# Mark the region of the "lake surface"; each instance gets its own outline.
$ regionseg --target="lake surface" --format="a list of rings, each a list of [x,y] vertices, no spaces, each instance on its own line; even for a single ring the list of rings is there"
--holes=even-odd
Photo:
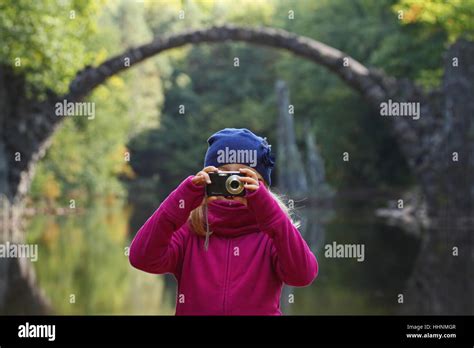
[[[79,215],[57,216],[42,215],[31,218],[27,228],[28,243],[38,243],[39,262],[34,263],[39,285],[50,300],[57,314],[155,314],[174,315],[176,286],[174,278],[169,275],[152,275],[133,269],[128,263],[127,248],[136,231],[156,207],[151,204],[110,202],[98,203]],[[383,205],[383,201],[367,204],[373,200],[352,200],[337,198],[332,208],[300,207],[297,212],[303,224],[300,230],[318,259],[320,271],[318,277],[311,286],[303,288],[285,287],[282,297],[282,308],[284,313],[293,315],[310,314],[395,314],[398,308],[397,295],[402,292],[411,273],[420,245],[419,239],[398,228],[389,226],[374,216],[374,209]],[[364,246],[364,262],[358,262],[356,258],[325,258],[325,245],[340,244],[358,244]]]

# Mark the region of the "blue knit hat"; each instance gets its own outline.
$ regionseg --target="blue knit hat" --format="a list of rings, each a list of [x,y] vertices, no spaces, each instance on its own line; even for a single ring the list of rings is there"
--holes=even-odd
[[[271,185],[271,173],[275,163],[275,159],[273,153],[271,153],[271,148],[266,139],[256,135],[249,130],[244,128],[239,129],[233,128],[226,128],[212,135],[208,140],[208,149],[205,157],[204,166],[213,166],[217,167],[234,163],[246,165],[255,169],[263,178],[268,185]]]

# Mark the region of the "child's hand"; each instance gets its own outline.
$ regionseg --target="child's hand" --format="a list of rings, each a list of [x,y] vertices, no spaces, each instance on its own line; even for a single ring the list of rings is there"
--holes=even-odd
[[[210,166],[206,167],[195,175],[192,180],[191,180],[193,184],[200,186],[207,184],[205,183],[210,184],[211,182],[210,178],[208,174],[210,172],[216,172],[219,170],[215,167],[213,166]]]
[[[244,188],[251,191],[256,191],[259,187],[259,182],[257,174],[252,170],[247,168],[240,168],[239,171],[247,176],[243,177],[240,177],[239,180],[244,183]]]

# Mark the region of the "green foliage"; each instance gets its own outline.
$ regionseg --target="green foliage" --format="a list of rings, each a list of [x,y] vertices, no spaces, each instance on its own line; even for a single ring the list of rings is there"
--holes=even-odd
[[[138,177],[151,180],[145,187],[156,187],[156,191],[164,195],[186,176],[195,173],[201,166],[208,136],[217,130],[226,127],[246,127],[266,136],[278,148],[276,132],[277,113],[274,84],[277,79],[283,79],[288,83],[295,114],[297,136],[301,151],[305,132],[313,131],[327,167],[327,178],[335,187],[408,185],[413,181],[396,143],[388,131],[387,121],[376,117],[360,97],[331,73],[321,67],[285,52],[239,43],[219,43],[184,47],[168,51],[127,71],[96,90],[89,100],[96,103],[97,118],[93,120],[80,119],[69,120],[56,135],[47,157],[40,165],[32,191],[35,198],[45,197],[52,201],[76,195],[87,197],[97,194],[124,194],[115,177],[133,175],[124,160],[127,143],[132,152],[131,161]],[[366,65],[377,66],[393,76],[410,78],[427,88],[438,87],[442,74],[442,55],[449,41],[462,36],[470,37],[472,18],[472,1],[443,3],[438,1],[392,0],[331,0],[293,2],[289,0],[228,2],[204,0],[185,1],[165,0],[138,3],[126,0],[106,2],[78,1],[31,3],[22,0],[2,5],[0,38],[7,43],[2,48],[0,59],[10,65],[16,56],[22,57],[21,73],[25,73],[31,86],[62,91],[77,70],[87,64],[96,65],[129,47],[148,42],[153,36],[224,23],[252,26],[264,25],[278,27],[319,40],[346,52]],[[340,160],[344,152],[350,152],[351,166]],[[305,118],[311,119],[313,130],[304,129]],[[405,26],[398,18],[397,9],[403,9]],[[15,25],[24,14],[29,14],[25,24]],[[75,9],[77,21],[69,20],[70,9]],[[178,112],[181,104],[186,107],[184,116]],[[238,56],[240,67],[232,66]],[[294,19],[289,19],[290,12],[294,12]]]
[[[123,111],[126,104],[126,96],[123,84],[119,78],[114,78],[105,85],[96,90],[89,101],[96,104],[96,115],[94,119],[89,119],[85,117],[76,117],[63,123],[62,127],[54,136],[53,144],[49,150],[45,159],[39,164],[38,173],[33,183],[31,195],[35,199],[41,199],[45,194],[43,185],[36,183],[44,177],[52,177],[59,183],[63,204],[73,198],[87,201],[95,195],[105,194],[124,195],[124,190],[115,178],[121,173],[126,172],[125,151],[124,144],[127,138],[129,120],[124,117]],[[110,122],[113,117],[119,118],[120,122]]]
[[[232,23],[244,26],[261,25],[271,25],[275,9],[275,4],[271,1],[260,1],[248,0],[232,1],[210,0],[194,0],[184,2],[180,0],[153,0],[145,3],[147,21],[155,34],[160,35],[172,33],[192,28],[196,29],[212,25],[219,25]]]
[[[396,11],[402,11],[403,16],[402,21],[407,24],[416,23],[421,23],[429,27],[432,31],[442,29],[448,34],[449,42],[453,42],[460,37],[464,37],[469,40],[474,40],[474,0],[469,0],[401,0],[392,8]]]
[[[44,160],[40,162],[37,174],[32,184],[31,197],[37,201],[46,198],[50,201],[57,201],[66,205],[72,197],[81,202],[90,200],[98,195],[106,195],[125,196],[125,190],[117,177],[133,175],[126,159],[126,143],[131,136],[148,127],[158,125],[158,107],[163,100],[160,74],[154,61],[149,61],[119,76],[115,76],[108,80],[106,84],[97,88],[87,101],[95,104],[95,118],[75,117],[64,122],[62,126],[54,135],[52,144]],[[145,42],[151,38],[151,33],[143,20],[144,8],[125,1],[108,4],[98,21],[101,31],[89,39],[88,49],[97,53],[94,59],[94,65],[98,64],[112,55],[120,53],[135,42]],[[166,61],[162,59],[161,63],[166,67]]]
[[[404,185],[411,182],[408,169],[395,141],[389,133],[387,125],[368,108],[364,100],[326,69],[286,53],[276,64],[280,76],[288,82],[291,95],[291,101],[295,106],[295,116],[297,131],[300,139],[304,139],[304,118],[313,119],[313,130],[326,164],[328,180],[337,187],[366,186]],[[288,2],[281,2],[279,13],[285,13],[290,9],[295,10],[295,21],[282,17],[278,21],[285,29],[319,40],[343,51],[365,64],[382,68],[392,75],[417,79],[419,71],[436,68],[441,64],[440,57],[432,52],[442,52],[442,41],[430,38],[430,44],[414,50],[415,45],[420,45],[416,32],[412,29],[408,32],[400,26],[396,17],[390,10],[391,1],[356,1],[350,2],[338,0],[299,5],[309,9],[291,6]],[[341,160],[343,152],[348,152],[350,156],[350,166]]]
[[[0,5],[0,62],[15,67],[18,72],[25,75],[31,88],[29,92],[35,91],[42,94],[46,88],[59,93],[65,92],[70,81],[84,65],[90,63],[93,57],[93,52],[87,47],[87,38],[96,32],[95,19],[102,5],[102,1],[86,0],[68,0],[64,1],[46,0],[39,1],[21,0],[1,0]]]
[[[274,118],[268,115],[275,115],[275,103],[270,100],[265,100],[265,91],[272,90],[275,79],[270,62],[276,53],[268,50],[255,50],[243,44],[225,44],[221,45],[200,45],[191,49],[187,59],[177,59],[172,62],[175,68],[166,91],[163,115],[159,129],[151,129],[137,136],[130,142],[129,147],[132,154],[131,164],[138,176],[151,178],[157,174],[160,183],[156,189],[162,197],[177,185],[183,178],[196,172],[203,167],[203,157],[207,146],[206,139],[214,132],[225,127],[246,127],[263,134],[273,134]],[[233,67],[233,57],[242,57],[240,67]],[[179,109],[180,104],[185,106],[184,114],[180,114]]]
[[[180,180],[201,168],[207,139],[214,131],[226,127],[246,127],[266,136],[278,147],[276,132],[277,112],[273,83],[280,77],[289,83],[291,103],[295,106],[295,119],[299,144],[304,151],[304,119],[313,119],[313,129],[326,164],[328,181],[338,187],[359,185],[365,186],[407,185],[411,182],[405,162],[385,123],[370,110],[361,98],[325,69],[293,55],[264,48],[235,43],[227,44],[193,46],[186,51],[186,56],[174,59],[172,80],[166,88],[164,115],[159,129],[148,131],[131,141],[132,165],[139,177],[154,177],[157,183],[157,191],[163,198]],[[306,1],[296,3],[280,1],[276,3],[272,25],[281,26],[288,30],[319,39],[345,51],[362,61],[386,68],[394,75],[418,78],[419,71],[426,71],[439,66],[441,60],[432,58],[433,51],[442,52],[442,42],[435,37],[426,38],[432,41],[428,47],[413,52],[409,49],[421,44],[413,29],[402,28],[391,10],[392,1],[357,1],[349,4],[345,1],[322,1],[317,3]],[[341,161],[342,153],[348,151],[351,155],[351,166]],[[295,11],[295,20],[288,20],[287,14],[290,9]],[[178,113],[178,105],[186,105],[185,116]],[[233,57],[239,57],[240,67],[232,67]],[[406,47],[400,55],[395,54],[402,44]]]

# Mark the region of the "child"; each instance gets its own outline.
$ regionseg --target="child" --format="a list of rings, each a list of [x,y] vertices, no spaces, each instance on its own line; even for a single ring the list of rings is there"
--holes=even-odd
[[[269,190],[274,160],[267,141],[246,129],[227,128],[212,135],[208,140],[209,145],[205,158],[205,168],[196,174],[185,179],[167,198],[139,230],[130,247],[130,263],[139,270],[155,274],[172,273],[178,281],[176,315],[281,315],[280,298],[283,283],[293,286],[308,286],[318,274],[318,262],[290,218],[284,205]],[[210,183],[209,173],[220,170],[238,171],[246,175],[240,178],[247,192],[244,197],[205,196],[205,185]],[[223,154],[239,154],[238,158],[257,159],[249,163],[232,163],[237,156],[223,156]]]

